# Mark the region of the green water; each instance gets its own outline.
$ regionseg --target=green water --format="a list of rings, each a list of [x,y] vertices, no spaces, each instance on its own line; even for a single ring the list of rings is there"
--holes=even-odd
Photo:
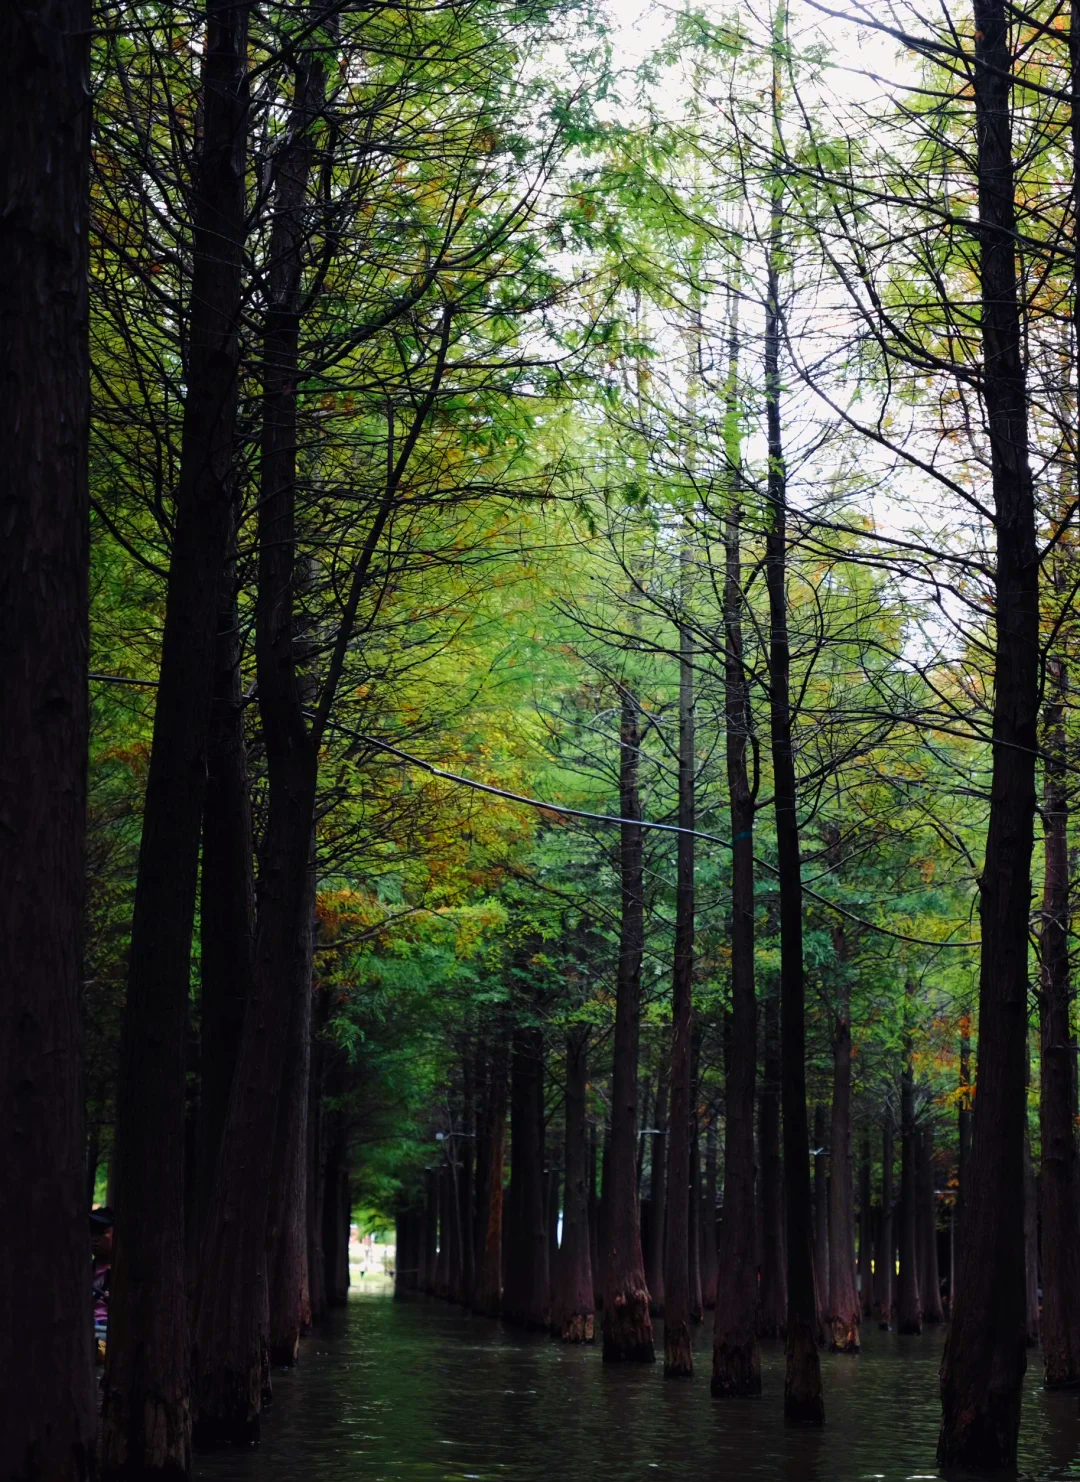
[[[664,1382],[659,1368],[613,1368],[602,1364],[599,1349],[573,1350],[539,1336],[521,1335],[428,1298],[395,1303],[388,1295],[359,1294],[303,1345],[301,1365],[294,1373],[275,1375],[275,1396],[257,1452],[197,1458],[198,1482],[531,1482],[647,1482],[651,1479],[767,1479],[771,1482],[885,1482],[935,1477],[934,1450],[939,1412],[936,1383],[943,1333],[908,1339],[868,1329],[860,1357],[822,1356],[828,1424],[821,1434],[790,1430],[781,1421],[783,1354],[779,1344],[764,1345],[762,1400],[717,1402],[709,1398],[708,1327],[698,1335],[699,1374],[692,1382]],[[1021,1473],[1026,1479],[1080,1476],[1080,1432],[1075,1395],[1045,1393],[1039,1386],[1039,1354],[1031,1354],[1021,1439]]]

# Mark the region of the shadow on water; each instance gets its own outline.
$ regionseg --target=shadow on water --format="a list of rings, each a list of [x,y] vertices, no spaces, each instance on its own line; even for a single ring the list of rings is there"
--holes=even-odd
[[[828,1424],[820,1434],[787,1429],[782,1422],[783,1351],[779,1344],[765,1344],[762,1367],[765,1396],[759,1401],[716,1402],[709,1398],[709,1323],[697,1336],[698,1376],[690,1383],[664,1383],[659,1367],[615,1369],[602,1365],[599,1350],[571,1350],[540,1336],[519,1334],[431,1300],[398,1301],[355,1292],[348,1306],[304,1343],[302,1364],[295,1373],[275,1376],[275,1396],[259,1451],[196,1458],[196,1482],[520,1482],[647,1482],[653,1478],[713,1482],[721,1478],[794,1482],[904,1482],[937,1476],[934,1457],[938,1421],[937,1374],[944,1331],[909,1339],[868,1329],[860,1357],[822,1356]],[[1021,1476],[1027,1480],[1080,1476],[1080,1429],[1075,1395],[1044,1393],[1037,1354],[1031,1354],[1021,1438]]]

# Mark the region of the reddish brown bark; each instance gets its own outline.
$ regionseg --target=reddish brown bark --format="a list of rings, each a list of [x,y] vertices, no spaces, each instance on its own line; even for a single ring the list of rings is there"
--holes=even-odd
[[[620,736],[620,814],[625,820],[620,829],[621,917],[612,1075],[610,1160],[604,1192],[603,1245],[603,1355],[606,1362],[654,1362],[655,1355],[641,1250],[636,1175],[638,1057],[640,1032],[641,969],[644,946],[644,885],[642,828],[638,776],[640,738],[637,707],[633,696],[624,688],[621,697]]]
[[[85,868],[88,611],[88,279],[91,8],[87,0],[34,0],[0,8],[0,184],[4,216],[0,239],[0,420],[4,453],[3,532],[0,538],[0,712],[3,728],[0,792],[0,1092],[4,1131],[0,1170],[14,1204],[0,1234],[0,1258],[7,1274],[7,1357],[0,1414],[0,1473],[11,1482],[82,1482],[92,1468],[95,1436],[85,1183],[83,980],[82,946]]]

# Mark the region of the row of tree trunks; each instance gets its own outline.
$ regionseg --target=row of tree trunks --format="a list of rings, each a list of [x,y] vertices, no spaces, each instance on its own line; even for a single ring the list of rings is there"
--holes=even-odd
[[[248,4],[230,0],[207,0],[200,139],[193,193],[194,239],[184,414],[161,657],[132,925],[128,989],[123,1025],[116,1130],[116,1222],[102,1424],[102,1474],[186,1475],[190,1465],[191,1426],[184,1237],[185,1042],[196,881],[205,789],[208,716],[219,618],[219,586],[225,567],[232,513],[243,246],[246,231],[247,51]]]
[[[547,1329],[550,1325],[550,1284],[544,1178],[543,1033],[538,1026],[514,1030],[511,1060],[511,1172],[507,1213],[507,1232],[502,1310],[503,1318],[528,1328]]]

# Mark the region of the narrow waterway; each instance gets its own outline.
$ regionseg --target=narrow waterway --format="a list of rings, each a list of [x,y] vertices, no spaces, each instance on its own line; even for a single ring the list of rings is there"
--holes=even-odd
[[[197,1458],[198,1482],[556,1482],[644,1482],[654,1477],[700,1482],[721,1478],[798,1482],[884,1482],[935,1477],[934,1450],[938,1417],[936,1378],[943,1333],[907,1339],[869,1329],[861,1357],[823,1356],[828,1425],[822,1434],[788,1430],[782,1423],[783,1354],[779,1344],[766,1344],[763,1359],[764,1397],[759,1401],[713,1402],[708,1393],[708,1323],[697,1339],[702,1365],[694,1382],[664,1382],[659,1368],[614,1368],[602,1365],[599,1349],[570,1349],[540,1336],[522,1335],[430,1299],[400,1301],[360,1292],[304,1345],[302,1365],[292,1374],[275,1375],[275,1399],[257,1452]],[[1039,1354],[1031,1355],[1021,1440],[1021,1474],[1028,1479],[1080,1476],[1080,1425],[1075,1394],[1046,1394],[1041,1388]]]

